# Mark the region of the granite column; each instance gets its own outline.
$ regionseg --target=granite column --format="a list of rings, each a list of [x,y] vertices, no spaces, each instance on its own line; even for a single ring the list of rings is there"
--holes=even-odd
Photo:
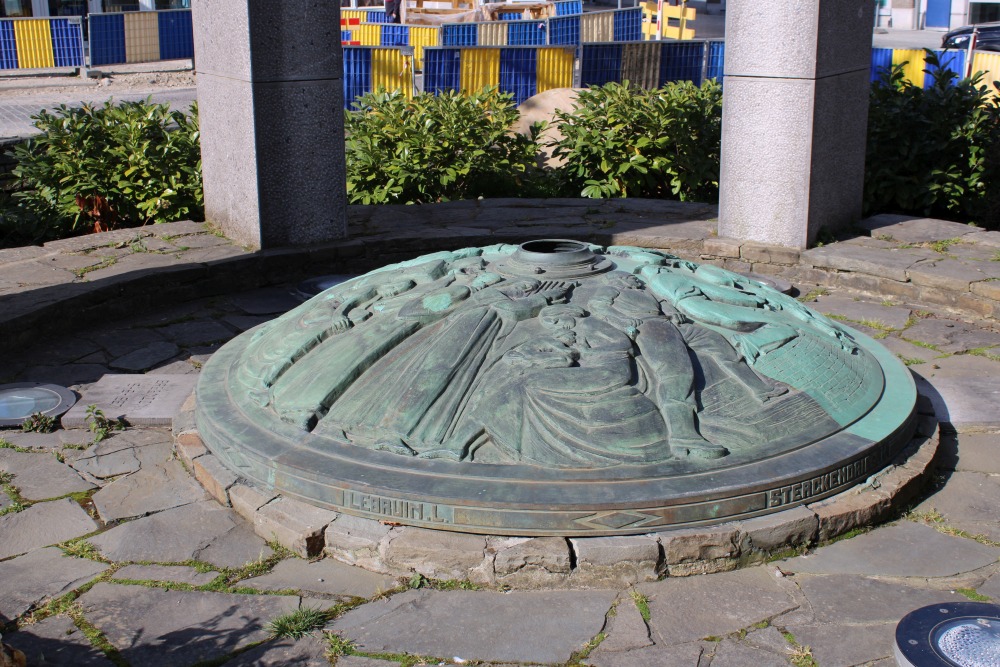
[[[727,6],[719,228],[719,235],[764,243],[802,248],[815,241],[822,228],[834,232],[859,220],[861,215],[870,76],[873,0],[788,0],[779,5],[748,0],[731,0]]]
[[[339,4],[324,0],[201,0],[192,3],[194,27],[206,218],[241,245],[258,248],[321,242],[346,237],[346,195],[343,121],[343,76]]]

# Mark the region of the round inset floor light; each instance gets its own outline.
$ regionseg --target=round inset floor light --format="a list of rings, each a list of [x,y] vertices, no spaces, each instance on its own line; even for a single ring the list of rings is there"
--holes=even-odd
[[[906,615],[896,627],[895,658],[900,667],[1000,667],[1000,605],[976,602],[958,602],[932,605],[918,609]]]
[[[333,275],[320,276],[308,279],[300,283],[296,289],[296,295],[303,300],[309,299],[326,290],[356,277],[356,275],[337,274]]]
[[[14,383],[0,386],[0,427],[19,427],[27,418],[36,413],[40,413],[55,418],[69,410],[76,403],[76,395],[67,388],[51,384],[31,383]]]

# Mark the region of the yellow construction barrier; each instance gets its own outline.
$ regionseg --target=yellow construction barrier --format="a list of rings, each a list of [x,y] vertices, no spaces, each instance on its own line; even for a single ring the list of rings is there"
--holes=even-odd
[[[974,56],[971,70],[973,74],[979,72],[983,72],[982,84],[987,85],[994,95],[1000,95],[1000,93],[994,83],[1000,79],[1000,53],[976,51]]]
[[[678,5],[669,5],[665,3],[662,6],[662,21],[659,35],[657,31],[658,4],[654,2],[645,2],[643,6],[644,12],[643,33],[646,39],[656,40],[664,38],[676,40],[691,40],[695,38],[695,30],[687,27],[687,22],[693,22],[696,18],[696,9],[688,8],[684,2]],[[672,24],[671,21],[677,21],[677,25]]]
[[[537,81],[536,92],[541,93],[550,89],[572,87],[574,78],[575,50],[571,48],[567,49],[551,48],[540,48],[538,52],[536,70]]]
[[[499,82],[500,62],[500,48],[488,48],[486,49],[467,49],[463,51],[461,62],[460,77],[460,91],[468,93],[476,93],[486,86],[495,85]]]
[[[49,19],[44,19],[14,20],[14,28],[16,43],[19,68],[51,68],[55,66],[55,61]]]
[[[402,56],[398,47],[396,48],[373,49],[371,61],[371,80],[372,90],[383,88],[390,91],[401,90],[408,99],[412,99],[413,91],[413,78],[409,58]]]
[[[903,65],[903,71],[905,79],[909,81],[916,87],[923,88],[925,75],[924,71],[925,67],[925,55],[923,50],[917,49],[896,49],[893,51],[892,62],[893,65]]]

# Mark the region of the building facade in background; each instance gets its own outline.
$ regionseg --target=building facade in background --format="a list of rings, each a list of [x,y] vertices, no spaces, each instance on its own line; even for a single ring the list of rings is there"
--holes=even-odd
[[[883,0],[887,3],[891,1],[891,25],[885,27],[904,30],[933,29],[947,30],[970,24],[1000,21],[1000,0]]]

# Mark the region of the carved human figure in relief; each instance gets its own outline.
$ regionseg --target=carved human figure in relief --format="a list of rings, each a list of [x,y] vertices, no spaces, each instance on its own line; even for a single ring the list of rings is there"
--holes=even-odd
[[[494,283],[467,294],[461,308],[401,341],[390,353],[385,354],[335,398],[328,396],[312,408],[321,418],[314,432],[321,434],[343,430],[352,442],[381,449],[430,457],[447,456],[441,445],[449,437],[457,417],[482,369],[493,363],[493,356],[519,322],[535,317],[542,308],[566,297],[568,286],[558,286],[545,290],[539,280],[524,278]],[[425,324],[433,296],[411,302],[399,310],[396,319],[402,322],[415,320]]]
[[[647,266],[640,271],[655,295],[671,304],[678,311],[697,323],[719,327],[742,353],[749,364],[753,364],[761,355],[777,349],[799,336],[805,330],[831,337],[842,350],[853,353],[857,350],[856,344],[844,330],[793,300],[775,295],[764,296],[754,283],[737,275],[710,265],[695,266],[688,262],[677,260],[667,267]]]

